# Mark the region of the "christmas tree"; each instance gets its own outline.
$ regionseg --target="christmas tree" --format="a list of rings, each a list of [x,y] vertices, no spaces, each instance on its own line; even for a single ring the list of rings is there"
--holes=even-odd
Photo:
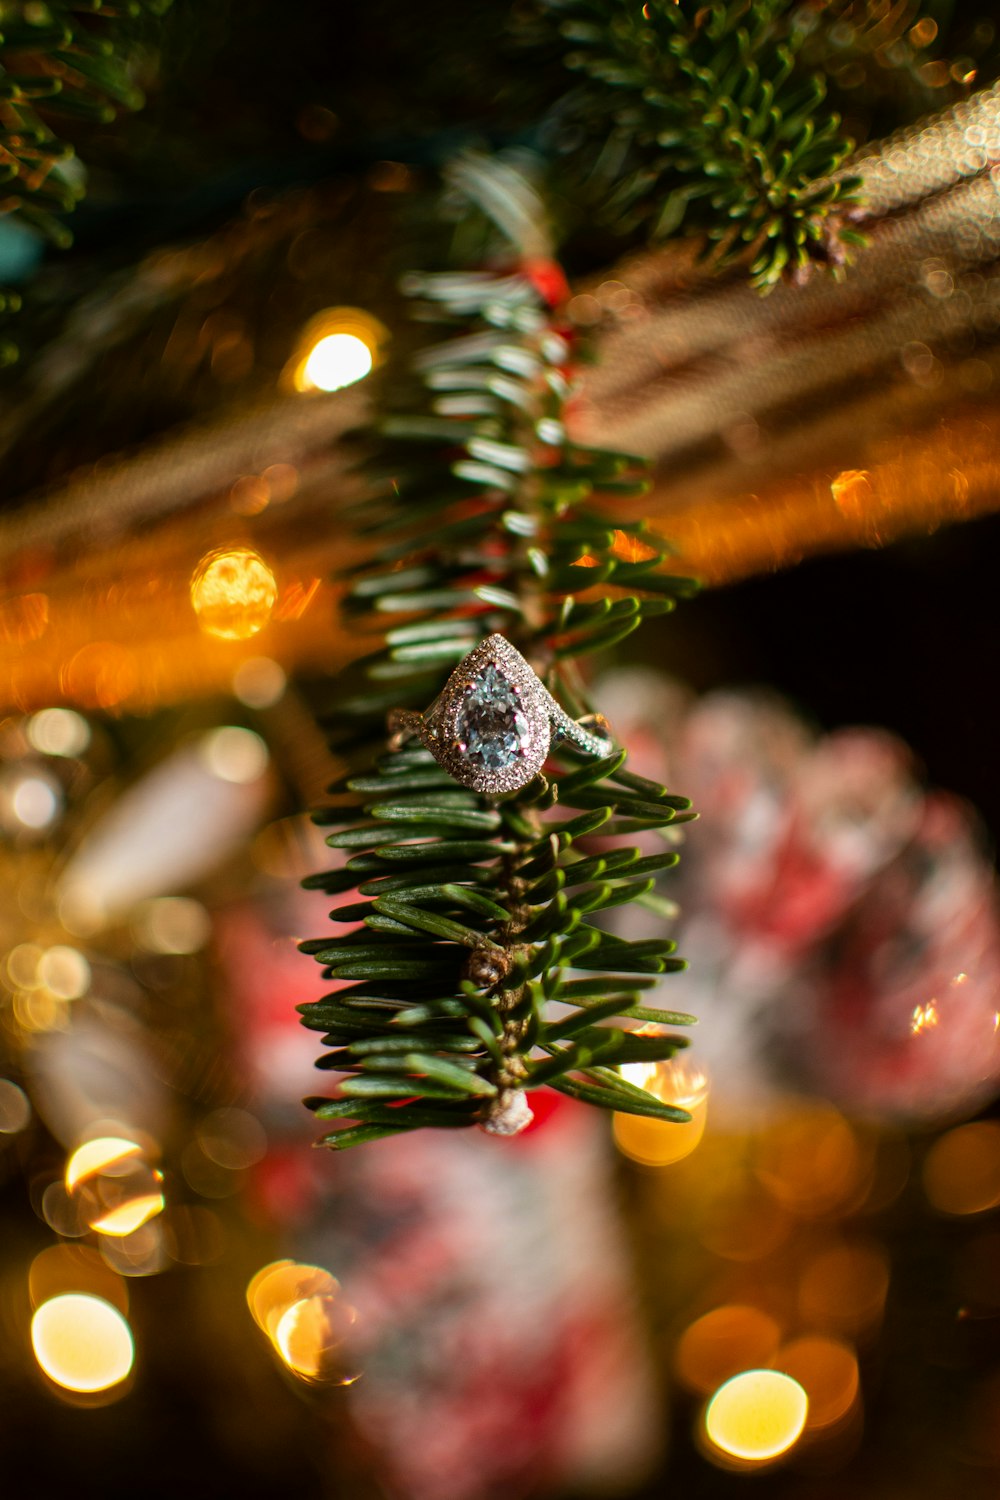
[[[722,1495],[765,1468],[777,1494],[934,1495],[995,1485],[995,1208],[1000,1202],[997,1009],[1000,909],[982,827],[946,784],[997,817],[983,660],[996,493],[997,40],[989,15],[921,5],[588,0],[350,7],[21,1],[0,8],[5,196],[0,226],[5,593],[0,603],[0,831],[6,880],[2,981],[7,1472],[35,1490],[209,1487],[472,1500],[499,1492],[644,1494],[671,1482]]]

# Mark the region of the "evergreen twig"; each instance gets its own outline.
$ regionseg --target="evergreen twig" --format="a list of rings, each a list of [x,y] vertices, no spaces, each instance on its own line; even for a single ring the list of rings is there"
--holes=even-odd
[[[564,61],[585,80],[566,103],[566,112],[604,140],[589,173],[589,189],[606,220],[625,233],[643,225],[654,240],[684,229],[702,232],[720,263],[744,257],[758,286],[769,287],[785,273],[801,272],[812,263],[842,261],[845,245],[862,241],[843,213],[855,200],[858,179],[836,175],[853,146],[841,133],[839,115],[823,109],[826,90],[822,76],[796,69],[796,55],[804,36],[792,24],[794,9],[786,0],[730,0],[718,6],[683,0],[539,0],[571,47]]]
[[[672,846],[644,857],[628,836],[686,820],[689,802],[626,770],[624,750],[597,762],[560,750],[557,779],[541,778],[499,802],[457,785],[421,746],[385,749],[373,766],[334,785],[335,804],[318,816],[347,862],[306,883],[349,899],[330,914],[347,931],[303,944],[342,987],[301,1010],[330,1050],[319,1063],[344,1075],[334,1098],[310,1101],[321,1119],[347,1122],[324,1138],[335,1149],[416,1127],[481,1125],[497,1134],[513,1133],[531,1119],[524,1092],[543,1084],[608,1108],[673,1120],[687,1117],[620,1078],[616,1063],[669,1057],[683,1041],[657,1028],[691,1019],[642,1005],[642,991],[681,963],[667,938],[626,942],[591,920],[605,908],[644,896],[677,856]],[[488,634],[502,632],[526,657],[570,714],[586,709],[576,662],[625,638],[645,618],[668,611],[691,584],[660,569],[666,550],[640,525],[614,521],[614,499],[643,491],[641,461],[579,446],[565,432],[571,349],[548,304],[558,298],[559,269],[536,259],[503,270],[409,276],[406,286],[423,318],[443,324],[449,336],[419,353],[405,398],[382,422],[374,491],[355,520],[373,539],[377,560],[355,574],[346,604],[357,629],[376,631],[379,643],[366,662],[368,687],[342,708],[341,743],[383,738],[387,707],[426,708],[453,667]],[[525,220],[510,175],[466,158],[451,179],[511,226]],[[649,1035],[600,1024],[614,1017],[657,1023]]]
[[[106,125],[121,110],[137,110],[145,101],[132,73],[136,45],[143,23],[166,12],[171,0],[118,0],[110,5],[96,0],[15,0],[0,9],[0,200],[0,213],[14,213],[64,248],[73,238],[59,216],[72,210],[84,193],[81,173],[66,169],[74,155],[72,143],[58,135],[49,120]]]

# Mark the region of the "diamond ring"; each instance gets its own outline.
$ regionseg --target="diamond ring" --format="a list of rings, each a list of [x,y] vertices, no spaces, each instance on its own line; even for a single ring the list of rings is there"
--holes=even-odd
[[[502,635],[492,634],[466,655],[453,672],[443,690],[425,714],[398,709],[389,714],[389,730],[396,749],[408,737],[417,736],[442,767],[461,785],[492,795],[515,791],[527,784],[540,771],[552,744],[562,741],[587,754],[602,758],[615,748],[611,733],[601,715],[592,716],[593,729],[568,716],[518,651]]]

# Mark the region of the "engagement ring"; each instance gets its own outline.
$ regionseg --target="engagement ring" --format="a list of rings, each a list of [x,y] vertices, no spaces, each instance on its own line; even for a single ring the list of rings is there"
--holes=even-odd
[[[500,634],[489,635],[457,665],[440,695],[425,713],[396,709],[389,714],[389,730],[397,747],[409,736],[416,736],[454,780],[477,791],[493,795],[515,791],[528,783],[540,770],[552,745],[562,741],[587,754],[604,758],[615,748],[611,733],[600,714],[578,722],[567,715],[518,651]]]

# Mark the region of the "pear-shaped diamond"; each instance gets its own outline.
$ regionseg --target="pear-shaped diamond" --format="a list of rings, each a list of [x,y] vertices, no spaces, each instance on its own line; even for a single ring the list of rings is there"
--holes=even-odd
[[[455,721],[455,731],[465,759],[486,771],[501,771],[511,766],[526,754],[532,742],[532,731],[516,689],[494,663],[489,663],[472,679]]]

